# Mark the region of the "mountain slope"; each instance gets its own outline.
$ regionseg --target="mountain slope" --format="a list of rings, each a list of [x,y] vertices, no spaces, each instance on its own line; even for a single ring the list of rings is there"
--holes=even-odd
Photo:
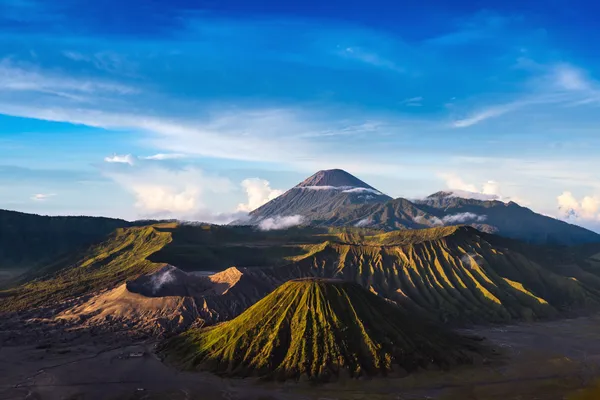
[[[48,262],[54,258],[83,248],[103,239],[116,229],[133,225],[125,220],[96,217],[71,216],[65,217],[50,217],[5,210],[0,210],[0,268],[32,268]]]
[[[306,254],[295,258],[286,266],[247,271],[240,281],[247,275],[263,274],[263,282],[275,279],[281,282],[299,277],[318,276],[354,281],[382,296],[405,306],[419,310],[437,320],[456,323],[506,322],[513,320],[529,320],[555,316],[562,312],[586,308],[596,309],[600,304],[600,286],[595,273],[581,274],[581,279],[573,277],[574,269],[541,263],[536,254],[550,251],[543,248],[531,247],[520,247],[467,227],[447,227],[421,230],[395,231],[387,234],[349,238],[306,246]],[[235,287],[229,291],[235,294]]]
[[[26,283],[11,289],[0,292],[0,312],[25,310],[43,306],[58,306],[67,299],[112,287],[138,275],[155,271],[164,266],[147,260],[148,256],[162,248],[171,240],[170,234],[159,230],[154,226],[118,229],[103,242],[84,251],[77,252],[48,265],[37,271],[38,277]]]
[[[353,377],[383,374],[398,368],[409,372],[432,364],[440,367],[471,362],[469,351],[476,348],[469,340],[424,323],[354,283],[334,280],[307,279],[287,282],[235,319],[208,329],[192,330],[168,342],[162,352],[170,360],[191,369],[207,370],[230,376],[266,376],[281,379],[305,377],[315,380],[323,380],[343,374]]]
[[[485,233],[469,227],[445,227],[384,233],[362,229],[295,228],[287,231],[261,232],[248,227],[190,226],[172,224],[130,228],[118,231],[105,242],[67,262],[49,265],[36,280],[0,293],[0,312],[24,310],[39,306],[56,307],[74,296],[91,296],[89,306],[99,313],[99,307],[116,310],[121,306],[93,300],[104,291],[126,283],[127,291],[141,295],[135,299],[176,297],[193,299],[194,314],[208,325],[232,319],[287,280],[308,277],[332,278],[355,282],[384,298],[436,320],[454,324],[463,324],[540,319],[600,308],[600,245],[567,248],[531,245]],[[85,317],[86,306],[72,312]],[[194,271],[223,271],[216,274],[204,272],[197,277]],[[73,303],[78,305],[89,300],[81,299]]]
[[[529,243],[567,246],[588,243],[600,243],[600,235],[581,227],[536,213],[513,202],[487,201],[455,197],[444,191],[424,199],[412,202],[401,198],[388,201],[384,203],[343,206],[328,214],[323,219],[310,221],[315,226],[359,226],[389,231],[400,229],[416,229],[440,226],[450,226],[467,224],[487,233],[494,233],[509,238],[521,240]]]
[[[581,227],[536,213],[513,202],[487,201],[457,197],[451,193],[439,192],[428,197],[416,204],[424,211],[440,218],[449,215],[463,215],[467,213],[482,217],[480,224],[484,224],[492,228],[492,232],[507,237],[521,240],[532,243],[570,245],[589,243],[600,243],[600,235]]]
[[[283,194],[250,213],[250,224],[255,224],[267,218],[298,215],[303,217],[307,222],[322,218],[322,216],[332,212],[341,207],[356,204],[366,204],[384,202],[391,198],[346,172],[335,169],[320,171],[308,178]]]

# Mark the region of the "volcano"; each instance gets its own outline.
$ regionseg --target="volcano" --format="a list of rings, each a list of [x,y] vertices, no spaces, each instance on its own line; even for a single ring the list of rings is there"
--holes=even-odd
[[[291,216],[300,216],[305,221],[313,221],[326,220],[331,213],[343,207],[376,203],[383,203],[391,199],[391,198],[347,172],[339,169],[319,171],[283,194],[260,207],[250,213],[250,224],[257,224],[266,219],[271,218]]]
[[[458,364],[472,363],[474,354],[481,348],[475,340],[457,335],[429,323],[374,294],[353,282],[332,279],[306,278],[287,282],[233,320],[206,329],[193,329],[167,342],[161,351],[167,360],[188,369],[205,370],[227,376],[260,376],[279,380],[305,378],[317,381],[324,381],[343,375],[354,377],[384,375],[394,371],[402,374],[431,366],[445,368]]]

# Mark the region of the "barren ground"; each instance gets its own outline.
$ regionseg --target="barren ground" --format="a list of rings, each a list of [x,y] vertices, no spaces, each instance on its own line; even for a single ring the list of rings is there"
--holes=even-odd
[[[567,320],[478,328],[467,331],[486,337],[494,345],[502,349],[503,355],[489,364],[456,369],[451,371],[428,371],[414,374],[406,378],[345,381],[317,386],[306,383],[261,383],[254,380],[240,380],[222,379],[206,373],[181,372],[162,363],[153,353],[154,341],[132,342],[122,337],[118,340],[108,334],[96,335],[82,334],[74,335],[72,340],[54,341],[50,336],[33,344],[12,341],[9,345],[0,342],[0,399],[207,399],[245,400],[304,399],[353,399],[389,399],[494,400],[563,399],[576,389],[587,386],[600,377],[600,315]],[[4,324],[0,329],[10,329],[10,325]],[[136,358],[133,353],[144,353]]]

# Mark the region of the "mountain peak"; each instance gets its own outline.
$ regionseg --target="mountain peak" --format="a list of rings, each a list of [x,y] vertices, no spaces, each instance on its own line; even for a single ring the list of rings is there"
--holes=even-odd
[[[375,189],[361,180],[341,169],[331,169],[329,170],[323,170],[319,171],[296,186],[297,187],[327,186],[336,187],[358,188]]]
[[[432,194],[426,197],[429,199],[440,198],[450,197],[454,195],[454,192],[450,191],[439,191],[437,192]]]

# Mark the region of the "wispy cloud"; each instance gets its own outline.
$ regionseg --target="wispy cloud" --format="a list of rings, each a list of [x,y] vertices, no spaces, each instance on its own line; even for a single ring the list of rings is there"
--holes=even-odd
[[[0,59],[0,88],[4,90],[17,92],[20,91],[47,93],[67,97],[71,96],[77,99],[80,94],[108,93],[119,94],[131,94],[138,91],[134,88],[118,83],[106,81],[95,78],[81,78],[69,77],[59,74],[41,70],[35,66],[21,63],[16,63],[9,58]]]
[[[506,114],[537,106],[580,106],[600,103],[600,84],[592,80],[580,69],[565,63],[538,67],[543,73],[531,79],[529,86],[530,90],[514,101],[502,104],[492,105],[481,109],[464,118],[456,120],[451,124],[456,128],[464,128],[472,126],[493,118],[497,118]]]
[[[52,197],[56,196],[56,194],[52,193],[39,193],[32,196],[31,199],[35,201],[45,201]]]
[[[63,51],[63,55],[68,59],[77,62],[89,63],[99,70],[111,73],[116,73],[124,75],[134,75],[135,67],[132,63],[128,61],[122,56],[113,52],[105,51],[96,52],[92,54],[85,54],[80,52],[69,50],[71,51]]]
[[[374,52],[364,49],[360,47],[347,47],[340,51],[341,55],[347,58],[359,61],[366,64],[380,68],[387,69],[395,72],[402,73],[406,72],[405,69],[398,65],[393,61],[382,56]]]
[[[125,155],[121,155],[113,154],[115,155],[104,157],[104,161],[108,163],[122,163],[132,165],[134,164],[134,157],[130,154]]]
[[[495,118],[501,116],[518,108],[520,104],[514,103],[516,104],[510,104],[495,106],[485,109],[479,111],[463,119],[460,119],[453,122],[453,126],[457,128],[463,128],[472,126],[491,118]]]
[[[144,156],[140,157],[140,159],[149,160],[159,160],[157,161],[168,160],[181,159],[186,158],[186,154],[176,153],[159,153],[154,155],[148,156]]]
[[[416,97],[408,98],[402,101],[401,104],[404,105],[408,107],[420,107],[423,105],[422,103],[424,99],[421,95]]]

